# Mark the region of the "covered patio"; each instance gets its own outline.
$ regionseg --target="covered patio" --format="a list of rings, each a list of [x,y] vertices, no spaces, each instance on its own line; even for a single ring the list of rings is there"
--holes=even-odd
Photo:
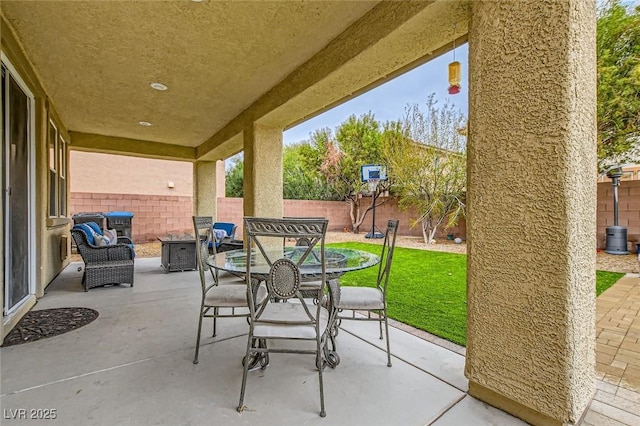
[[[201,286],[196,271],[165,274],[157,257],[137,260],[134,287],[122,286],[92,289],[88,298],[79,285],[81,273],[76,270],[82,263],[71,263],[51,285],[36,309],[73,306],[83,306],[97,310],[100,316],[90,324],[60,336],[2,349],[2,408],[56,408],[56,424],[66,425],[109,424],[263,424],[267,425],[306,424],[358,425],[363,424],[434,425],[520,425],[525,423],[468,395],[464,373],[464,356],[421,339],[394,327],[390,329],[394,365],[387,368],[384,341],[379,340],[377,324],[347,321],[338,337],[342,363],[334,369],[326,368],[324,378],[327,418],[318,417],[319,401],[314,355],[273,354],[268,369],[251,372],[248,381],[245,412],[236,413],[242,375],[241,359],[245,351],[248,326],[244,319],[220,319],[216,339],[211,338],[211,320],[205,322],[199,364],[192,364]]]
[[[469,41],[468,217],[468,344],[466,357],[428,356],[438,349],[411,338],[403,350],[404,335],[397,331],[396,356],[405,361],[390,369],[373,362],[380,353],[367,343],[346,335],[345,364],[327,374],[327,414],[343,420],[364,412],[399,423],[404,414],[409,422],[446,421],[467,406],[480,413],[496,412],[466,396],[465,392],[534,424],[574,424],[580,421],[595,393],[595,253],[596,205],[595,0],[332,2],[231,2],[201,1],[133,2],[55,1],[29,2],[4,0],[1,4],[1,52],[7,128],[3,134],[7,182],[1,232],[4,276],[2,338],[32,306],[55,306],[71,271],[66,162],[69,149],[188,161],[194,164],[194,214],[216,217],[220,160],[244,151],[244,216],[282,217],[282,131]],[[96,303],[112,326],[92,335],[92,325],[52,341],[37,342],[42,352],[19,347],[3,349],[3,406],[36,401],[39,408],[55,403],[61,415],[69,415],[72,401],[78,401],[89,422],[130,421],[136,399],[144,398],[145,423],[162,411],[167,419],[182,413],[196,424],[218,411],[224,415],[235,398],[235,347],[241,346],[241,329],[228,328],[228,339],[205,347],[199,367],[186,362],[193,336],[184,334],[194,317],[196,286],[178,288],[154,275],[147,285],[64,295],[84,306]],[[312,397],[265,406],[274,397],[258,389],[276,389],[268,374],[250,381],[247,402],[255,404],[256,412],[277,415],[293,406],[315,423]],[[183,394],[174,392],[174,383],[196,383],[200,392]],[[365,361],[367,373],[337,386],[332,379],[356,373]],[[383,410],[385,396],[399,405]],[[248,411],[236,421],[245,423],[254,413]],[[145,275],[144,261],[139,261],[136,274]],[[362,358],[346,355],[367,348]],[[430,366],[432,359],[454,360]],[[367,409],[353,410],[365,400]]]

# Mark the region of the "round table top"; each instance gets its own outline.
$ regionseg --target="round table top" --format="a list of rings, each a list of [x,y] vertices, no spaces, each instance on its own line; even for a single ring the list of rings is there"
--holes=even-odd
[[[381,261],[379,256],[366,251],[336,247],[325,247],[325,274],[330,277],[341,275],[346,272],[367,268],[376,265]],[[217,269],[235,273],[246,273],[247,254],[243,248],[219,253],[207,257],[207,264]],[[316,247],[308,256],[300,268],[302,277],[313,276],[321,275],[320,248]],[[251,257],[252,261],[251,268],[252,273],[264,275],[268,274],[270,268],[260,251],[254,249]],[[307,247],[302,246],[284,247],[284,255],[294,261],[306,251]],[[274,260],[282,256],[282,248],[267,251],[270,259]]]

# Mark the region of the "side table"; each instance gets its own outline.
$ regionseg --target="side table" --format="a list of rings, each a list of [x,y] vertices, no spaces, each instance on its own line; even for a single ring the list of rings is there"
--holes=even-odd
[[[165,271],[165,273],[177,271],[193,270],[197,269],[196,262],[196,242],[193,236],[174,236],[170,235],[165,237],[157,237],[162,244],[161,249],[161,265]]]

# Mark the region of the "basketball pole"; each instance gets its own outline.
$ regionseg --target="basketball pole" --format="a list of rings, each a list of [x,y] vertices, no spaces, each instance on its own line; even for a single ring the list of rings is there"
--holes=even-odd
[[[377,228],[375,224],[376,218],[376,201],[379,196],[377,190],[378,182],[376,182],[375,186],[372,191],[373,204],[372,213],[372,227],[370,233],[366,234],[365,238],[369,239],[373,238],[377,239],[382,238],[385,236],[380,232],[376,232]]]

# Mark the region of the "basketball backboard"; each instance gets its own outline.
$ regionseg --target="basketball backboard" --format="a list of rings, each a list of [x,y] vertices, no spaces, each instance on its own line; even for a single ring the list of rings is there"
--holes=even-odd
[[[368,165],[363,165],[361,168],[361,178],[362,182],[369,182],[370,180],[387,181],[386,166],[370,164]]]

